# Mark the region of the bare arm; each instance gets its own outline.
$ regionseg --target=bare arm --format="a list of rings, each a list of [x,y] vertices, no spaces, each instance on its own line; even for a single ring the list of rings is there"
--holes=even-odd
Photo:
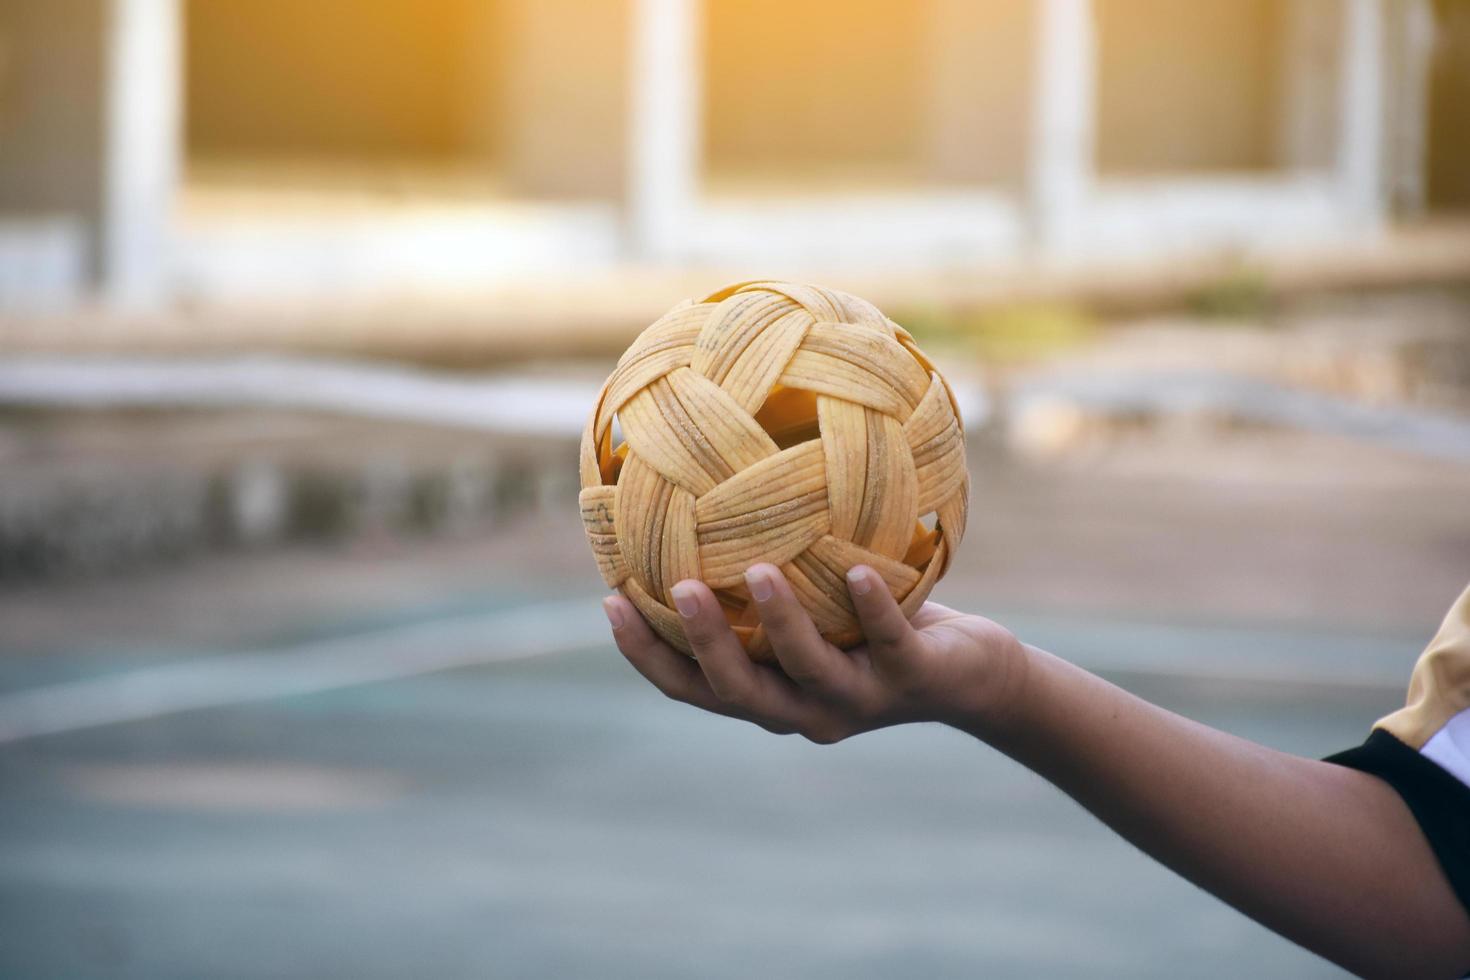
[[[903,721],[941,721],[970,732],[1053,782],[1136,846],[1270,928],[1357,973],[1376,976],[1455,976],[1470,967],[1470,923],[1408,809],[1393,790],[1374,777],[1336,765],[1283,754],[1176,716],[1040,650],[1024,646],[996,623],[929,604],[909,624],[872,570],[854,568],[849,587],[869,645],[846,653],[825,644],[774,566],[757,565],[747,578],[782,670],[750,664],[708,588],[683,582],[673,590],[698,660],[693,662],[659,642],[626,599],[606,600],[618,645],[635,667],[672,698],[824,743]]]
[[[1405,804],[1387,784],[1372,776],[1337,765],[1285,754],[1174,715],[1048,654],[1029,650],[1026,688],[1012,726],[989,735],[992,744],[1053,782],[1136,846],[1271,929],[1349,969],[1368,976],[1460,976],[1470,965],[1470,922]]]

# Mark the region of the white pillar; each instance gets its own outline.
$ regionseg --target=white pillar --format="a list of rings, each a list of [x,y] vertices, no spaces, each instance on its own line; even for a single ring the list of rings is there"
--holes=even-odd
[[[1282,93],[1278,117],[1277,150],[1283,168],[1294,174],[1328,174],[1335,168],[1338,123],[1335,105],[1339,101],[1344,13],[1343,0],[1286,0],[1278,61]]]
[[[1383,167],[1384,208],[1386,214],[1420,214],[1425,210],[1427,194],[1427,147],[1430,91],[1435,39],[1435,17],[1431,0],[1396,0],[1386,11],[1386,56],[1388,60],[1384,118],[1387,126]]]
[[[1041,0],[1038,7],[1035,70],[1034,118],[1028,167],[1029,205],[1037,242],[1046,253],[1062,254],[1076,249],[1084,228],[1085,214],[1093,182],[1096,104],[1096,61],[1092,0]]]
[[[655,260],[675,260],[687,251],[687,230],[696,213],[699,182],[701,128],[702,80],[699,62],[700,33],[699,0],[637,0],[634,6],[632,32],[628,207],[631,241],[639,257]]]
[[[1342,40],[1340,114],[1337,157],[1337,176],[1342,207],[1349,222],[1357,227],[1370,228],[1381,223],[1384,215],[1382,167],[1383,161],[1383,19],[1382,0],[1343,0],[1346,4]]]
[[[101,214],[100,265],[104,293],[115,303],[132,306],[152,304],[162,296],[168,271],[173,200],[179,176],[182,147],[180,111],[182,97],[180,0],[109,0],[105,47],[104,171]]]

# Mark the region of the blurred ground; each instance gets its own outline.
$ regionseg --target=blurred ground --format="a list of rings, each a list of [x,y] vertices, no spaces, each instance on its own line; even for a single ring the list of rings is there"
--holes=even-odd
[[[1036,778],[954,732],[918,727],[870,735],[829,750],[780,739],[664,701],[620,661],[596,625],[599,585],[566,497],[563,504],[495,529],[228,555],[115,579],[80,578],[0,592],[0,694],[253,648],[291,659],[325,636],[389,643],[400,627],[581,596],[581,611],[545,624],[572,647],[549,656],[62,734],[0,746],[0,974],[22,976],[712,976],[1330,976],[1336,973],[1145,860]],[[1024,636],[1189,715],[1287,750],[1318,755],[1358,742],[1374,718],[1400,703],[1409,667],[1470,570],[1470,467],[1321,436],[1254,430],[1214,432],[1127,429],[1066,457],[1032,460],[984,440],[974,446],[973,516],[964,551],[935,598],[1004,620]]]
[[[921,727],[882,733],[825,752],[665,703],[603,650],[61,737],[0,754],[7,804],[0,816],[0,907],[7,927],[0,965],[8,976],[688,977],[1097,976],[1333,976],[1335,971],[1265,933],[1135,853],[1038,780],[953,732]],[[1291,750],[1321,753],[1357,740],[1379,705],[1296,697],[1290,703],[1156,689],[1150,692],[1209,721]]]

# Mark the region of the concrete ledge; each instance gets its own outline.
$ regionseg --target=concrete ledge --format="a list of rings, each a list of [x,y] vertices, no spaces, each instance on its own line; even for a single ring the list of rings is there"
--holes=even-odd
[[[148,313],[127,313],[96,307],[64,313],[37,313],[0,317],[0,356],[28,353],[237,353],[270,351],[409,359],[461,365],[503,362],[555,355],[616,355],[645,326],[682,298],[702,295],[726,282],[772,275],[825,282],[866,297],[897,317],[914,308],[975,310],[1041,302],[1070,302],[1105,312],[1137,312],[1179,307],[1203,291],[1248,274],[1268,294],[1281,295],[1332,290],[1470,283],[1470,221],[1446,221],[1392,229],[1366,241],[1267,251],[1236,249],[1186,253],[1167,261],[1132,259],[1067,263],[1020,260],[954,264],[934,271],[872,270],[859,276],[809,261],[778,270],[754,266],[675,269],[628,267],[577,276],[526,275],[515,282],[475,291],[365,293],[331,299],[249,300],[226,304],[177,304]]]
[[[10,219],[0,221],[0,313],[55,313],[69,308],[84,292],[88,271],[88,237],[82,222],[75,218],[57,216],[26,220]]]
[[[575,439],[567,435],[530,437],[256,409],[251,411],[12,412],[0,419],[0,454],[6,475],[0,482],[0,582],[104,574],[211,551],[282,546],[299,542],[327,544],[352,538],[462,533],[497,526],[549,508],[572,514],[576,496]]]

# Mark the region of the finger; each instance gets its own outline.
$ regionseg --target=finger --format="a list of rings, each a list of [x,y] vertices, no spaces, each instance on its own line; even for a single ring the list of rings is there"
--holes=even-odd
[[[603,607],[613,631],[615,642],[619,650],[637,671],[668,697],[720,714],[729,715],[729,711],[715,695],[697,664],[660,640],[631,603],[621,596],[614,595],[603,599]]]
[[[806,709],[795,695],[794,689],[775,673],[752,662],[732,630],[718,600],[704,583],[692,579],[676,583],[671,590],[675,605],[684,621],[684,628],[697,662],[716,697],[726,705],[754,720],[774,723],[788,730],[796,730]]]
[[[786,675],[803,688],[828,699],[844,699],[851,694],[858,670],[851,660],[826,641],[778,568],[770,564],[763,563],[752,566],[746,573],[746,582],[776,657]]]
[[[873,569],[865,565],[855,565],[847,573],[849,590],[875,669],[890,677],[898,677],[912,669],[918,636],[884,581]]]

